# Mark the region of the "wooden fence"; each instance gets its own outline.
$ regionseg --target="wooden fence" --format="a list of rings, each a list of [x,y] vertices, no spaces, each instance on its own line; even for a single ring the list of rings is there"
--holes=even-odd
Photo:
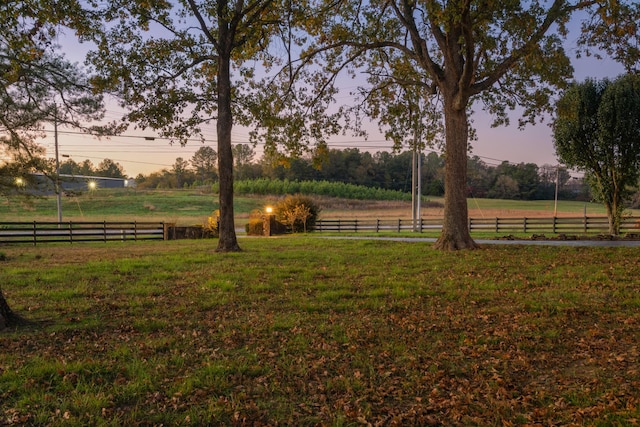
[[[35,245],[39,243],[68,242],[113,241],[164,240],[167,234],[165,224],[161,222],[67,222],[60,223],[55,222],[4,222],[0,223],[0,244],[27,243]]]
[[[589,217],[577,217],[523,218],[469,218],[469,228],[471,232],[540,234],[545,233],[560,234],[564,233],[593,234],[608,233],[608,217],[597,216]],[[442,229],[442,218],[432,219],[422,218],[415,225],[413,220],[402,219],[394,220],[323,219],[317,220],[315,231],[322,232],[347,232],[416,231],[421,232],[438,230]],[[620,232],[624,234],[629,233],[640,233],[640,217],[625,217],[622,222]]]
[[[177,237],[174,225],[161,222],[34,222],[0,222],[0,244],[25,243],[31,244],[61,242],[118,241],[155,240],[165,240]],[[470,232],[541,234],[545,233],[560,234],[597,234],[608,233],[608,218],[600,216],[584,217],[519,218],[469,218]],[[415,224],[412,220],[404,219],[391,220],[321,219],[316,222],[315,232],[366,232],[439,231],[442,227],[442,218],[423,218]],[[621,234],[640,233],[640,217],[624,217],[620,230]]]

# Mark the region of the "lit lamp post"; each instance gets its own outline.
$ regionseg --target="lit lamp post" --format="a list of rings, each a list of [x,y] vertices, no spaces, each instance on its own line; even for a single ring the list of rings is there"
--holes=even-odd
[[[275,217],[273,213],[273,208],[269,206],[268,205],[265,209],[265,214],[263,224],[263,235],[268,236],[272,236],[273,230],[273,228],[275,224]]]
[[[94,193],[97,188],[97,182],[94,180],[89,180],[87,183],[87,188],[89,191],[89,197],[92,198]]]

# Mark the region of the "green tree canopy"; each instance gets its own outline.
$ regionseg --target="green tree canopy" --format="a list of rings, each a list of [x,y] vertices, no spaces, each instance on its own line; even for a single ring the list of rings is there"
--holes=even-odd
[[[95,171],[97,175],[105,177],[118,178],[126,178],[123,166],[117,162],[110,159],[105,159],[99,163]]]
[[[347,70],[353,74],[364,73],[369,76],[369,86],[362,89],[364,96],[356,105],[368,107],[370,115],[387,119],[393,117],[404,122],[407,133],[411,133],[413,122],[407,112],[390,116],[377,109],[380,97],[374,92],[388,88],[382,82],[401,81],[401,88],[412,87],[429,99],[422,100],[423,108],[414,111],[428,111],[432,96],[439,100],[442,110],[446,160],[444,226],[436,247],[450,250],[477,247],[469,234],[467,216],[467,153],[471,137],[469,116],[473,105],[478,104],[494,115],[496,124],[508,124],[510,110],[522,107],[521,125],[534,121],[541,112],[550,110],[555,92],[572,76],[572,69],[564,48],[567,25],[576,11],[584,11],[589,18],[616,19],[615,7],[620,4],[637,18],[639,12],[632,1],[613,2],[556,0],[551,2],[495,1],[331,0],[315,0],[312,14],[305,22],[305,28],[314,38],[305,53],[304,65],[323,69],[322,75],[310,80],[318,93],[334,87],[338,75]],[[585,43],[599,44],[602,38],[584,38]],[[606,26],[599,26],[603,33],[608,35]],[[593,27],[585,26],[585,31],[595,31]],[[410,105],[417,107],[419,103],[412,101]]]
[[[233,158],[231,140],[231,131],[234,123],[249,124],[254,122],[252,103],[253,80],[258,68],[267,67],[278,60],[267,51],[273,38],[281,35],[291,3],[272,0],[219,0],[204,2],[192,0],[169,1],[125,0],[110,0],[100,12],[105,22],[93,35],[98,45],[97,50],[89,57],[101,73],[101,78],[94,80],[99,87],[118,93],[128,111],[126,119],[140,127],[155,129],[163,135],[184,143],[194,135],[202,135],[202,131],[213,122],[217,125],[220,222],[218,251],[235,251],[240,249],[236,239],[233,210]]]
[[[99,133],[116,131],[114,127],[88,127],[87,123],[101,120],[104,114],[103,97],[93,92],[88,82],[87,72],[64,58],[56,42],[57,33],[65,26],[73,25],[79,28],[86,24],[77,2],[70,0],[52,2],[16,1],[10,0],[0,4],[0,148],[6,160],[0,164],[3,177],[12,177],[37,171],[47,171],[51,164],[44,160],[45,151],[34,141],[43,134],[44,125],[54,123]]]
[[[625,75],[613,81],[606,79],[601,81],[587,80],[583,83],[575,84],[564,93],[557,105],[557,117],[554,123],[554,141],[558,157],[568,166],[584,171],[591,180],[592,187],[601,199],[607,209],[611,234],[618,234],[621,216],[624,209],[624,199],[629,196],[631,187],[637,185],[640,173],[640,77],[633,75]]]
[[[211,146],[202,146],[195,152],[190,161],[191,165],[195,170],[197,175],[201,182],[214,181],[216,177],[217,152]]]
[[[239,179],[244,179],[248,175],[247,173],[250,168],[251,163],[255,155],[255,150],[248,144],[240,143],[242,144],[235,144],[232,149],[234,158],[234,168],[235,172]]]

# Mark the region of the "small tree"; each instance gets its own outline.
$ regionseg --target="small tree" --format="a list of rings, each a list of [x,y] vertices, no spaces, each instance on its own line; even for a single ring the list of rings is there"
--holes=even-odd
[[[125,178],[126,176],[123,166],[117,162],[107,158],[100,162],[97,167],[95,171],[99,176],[115,178]]]
[[[235,144],[232,149],[234,158],[234,167],[235,173],[238,179],[245,179],[246,172],[245,174],[246,169],[250,166],[252,160],[255,155],[255,152],[252,147],[248,144]]]
[[[588,80],[583,83],[574,85],[564,93],[557,105],[557,117],[554,123],[554,140],[557,153],[560,160],[570,167],[574,167],[585,172],[594,192],[605,205],[609,219],[609,232],[614,235],[618,235],[625,200],[630,194],[630,189],[637,184],[640,174],[640,123],[638,116],[640,109],[640,77],[628,74],[612,81],[606,79],[600,82]]]
[[[294,211],[297,219],[303,224],[303,230],[306,234],[307,230],[307,221],[311,216],[311,210],[309,206],[303,205],[297,205]]]
[[[202,183],[215,181],[216,175],[217,152],[212,147],[204,146],[198,149],[190,160],[191,165],[195,170],[199,178]]]
[[[283,218],[285,223],[289,225],[291,229],[291,231],[295,233],[295,224],[298,219],[297,207],[288,207],[290,208],[283,209],[280,214]]]
[[[311,230],[315,227],[315,224],[321,209],[311,198],[299,194],[295,195],[289,195],[279,202],[275,208],[276,218],[281,221],[290,225],[292,232],[297,232]]]

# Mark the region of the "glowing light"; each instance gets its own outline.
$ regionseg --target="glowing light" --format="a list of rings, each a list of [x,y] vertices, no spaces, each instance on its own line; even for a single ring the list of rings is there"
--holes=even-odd
[[[266,213],[271,214],[273,212],[273,208],[269,206],[265,208]]]
[[[89,181],[88,184],[88,188],[91,190],[95,190],[97,187],[97,183],[94,181]]]

